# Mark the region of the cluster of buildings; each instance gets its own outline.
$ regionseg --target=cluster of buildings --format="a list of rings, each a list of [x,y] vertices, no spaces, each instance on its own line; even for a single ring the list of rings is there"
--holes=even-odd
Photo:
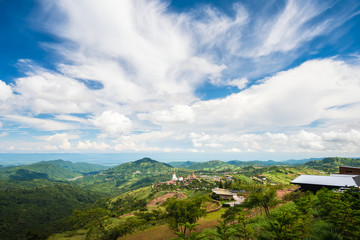
[[[198,178],[194,173],[193,171],[191,175],[189,175],[185,178],[181,176],[177,177],[175,171],[174,172],[171,180],[164,182],[160,182],[159,184],[176,185],[178,181],[183,182],[184,182],[184,185],[187,185],[187,183],[192,181],[193,180],[198,180]]]

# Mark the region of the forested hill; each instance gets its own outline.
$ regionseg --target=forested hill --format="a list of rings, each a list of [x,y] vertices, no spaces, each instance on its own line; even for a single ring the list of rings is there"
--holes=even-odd
[[[101,170],[107,168],[104,166],[96,164],[92,164],[81,162],[77,163],[73,163],[69,161],[65,161],[60,159],[58,160],[46,161],[42,161],[37,164],[41,164],[43,163],[47,164],[51,164],[60,167],[64,169],[67,169],[73,172],[77,172],[82,173],[84,174]]]
[[[67,161],[59,160],[52,161],[44,161],[28,165],[16,166],[12,167],[0,168],[0,179],[28,180],[35,179],[66,180],[81,176],[84,174],[101,169],[106,168],[100,165],[96,165],[85,163],[72,163]]]
[[[112,168],[104,172],[109,174],[118,173],[124,174],[127,173],[133,173],[137,172],[142,173],[156,173],[169,172],[173,171],[173,167],[167,164],[156,161],[149,158],[145,158],[132,162],[125,163],[118,166]]]
[[[188,161],[184,162],[169,162],[168,164],[174,167],[179,168],[177,167],[185,168],[189,167],[191,165],[198,163],[198,162],[191,161]]]
[[[315,161],[311,161],[304,164],[302,165],[306,167],[324,171],[325,172],[338,172],[339,168],[339,166],[345,166],[360,167],[360,159],[349,158],[329,157],[331,158],[326,158],[322,160]]]
[[[188,166],[186,166],[186,168],[194,170],[207,169],[213,169],[211,170],[217,169],[231,167],[233,167],[227,163],[223,162],[219,160],[211,160],[213,161],[202,162],[198,162]]]
[[[76,209],[82,209],[97,200],[100,196],[91,192],[81,189],[78,187],[65,184],[57,184],[59,185],[30,189],[17,189],[0,191],[0,239],[4,240],[31,239],[43,239],[52,233],[65,230],[67,218]]]

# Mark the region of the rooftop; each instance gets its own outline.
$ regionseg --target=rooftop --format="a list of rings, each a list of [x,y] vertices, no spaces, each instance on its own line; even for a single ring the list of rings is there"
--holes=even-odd
[[[313,185],[332,186],[340,187],[349,186],[353,186],[357,187],[360,186],[360,176],[358,175],[348,175],[338,174],[334,174],[329,176],[313,175],[301,175],[289,183],[296,184],[309,184]]]

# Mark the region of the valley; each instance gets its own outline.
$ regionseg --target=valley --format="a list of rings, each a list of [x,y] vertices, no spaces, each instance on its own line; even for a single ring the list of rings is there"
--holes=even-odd
[[[254,161],[250,164],[239,161],[180,162],[164,163],[148,158],[111,167],[83,163],[77,164],[61,160],[47,161],[26,165],[11,167],[7,166],[0,169],[0,211],[1,221],[0,235],[5,239],[116,239],[169,239],[175,237],[179,239],[187,239],[191,236],[202,236],[206,239],[222,239],[213,236],[227,234],[236,240],[236,233],[245,231],[253,239],[262,238],[255,229],[262,229],[262,234],[272,235],[268,230],[269,224],[285,209],[293,214],[294,218],[302,219],[305,213],[298,209],[297,202],[312,199],[310,208],[319,208],[314,199],[319,199],[317,195],[310,197],[300,192],[292,192],[298,187],[289,183],[301,174],[316,175],[326,175],[337,172],[340,165],[360,166],[360,159],[336,158],[283,163]],[[213,189],[218,187],[232,191],[246,201],[234,207],[226,207],[229,200],[215,196]],[[310,229],[310,223],[323,224],[325,228],[335,223],[320,219],[319,215],[307,215],[309,222],[301,221],[308,229],[306,233],[296,230],[297,222],[293,219],[292,234],[311,235],[315,229]],[[182,218],[183,213],[177,212],[171,213],[171,203],[179,210],[188,203],[193,210],[195,217],[190,215],[175,227],[174,222]],[[266,208],[258,202],[261,197],[272,199]],[[240,222],[248,224],[246,229],[238,229]],[[233,223],[228,226],[220,224],[229,224],[228,214],[231,214]],[[182,233],[177,231],[182,228],[186,224],[188,230]],[[355,221],[359,220],[354,208]]]

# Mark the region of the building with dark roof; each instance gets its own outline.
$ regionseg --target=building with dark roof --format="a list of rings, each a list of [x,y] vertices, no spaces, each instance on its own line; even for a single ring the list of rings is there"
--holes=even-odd
[[[359,175],[337,174],[331,174],[330,176],[312,175],[301,175],[289,183],[293,184],[300,185],[301,189],[304,190],[309,190],[315,192],[319,190],[324,187],[328,188],[329,189],[337,189],[347,187],[357,187],[357,189],[360,185],[360,177]]]

